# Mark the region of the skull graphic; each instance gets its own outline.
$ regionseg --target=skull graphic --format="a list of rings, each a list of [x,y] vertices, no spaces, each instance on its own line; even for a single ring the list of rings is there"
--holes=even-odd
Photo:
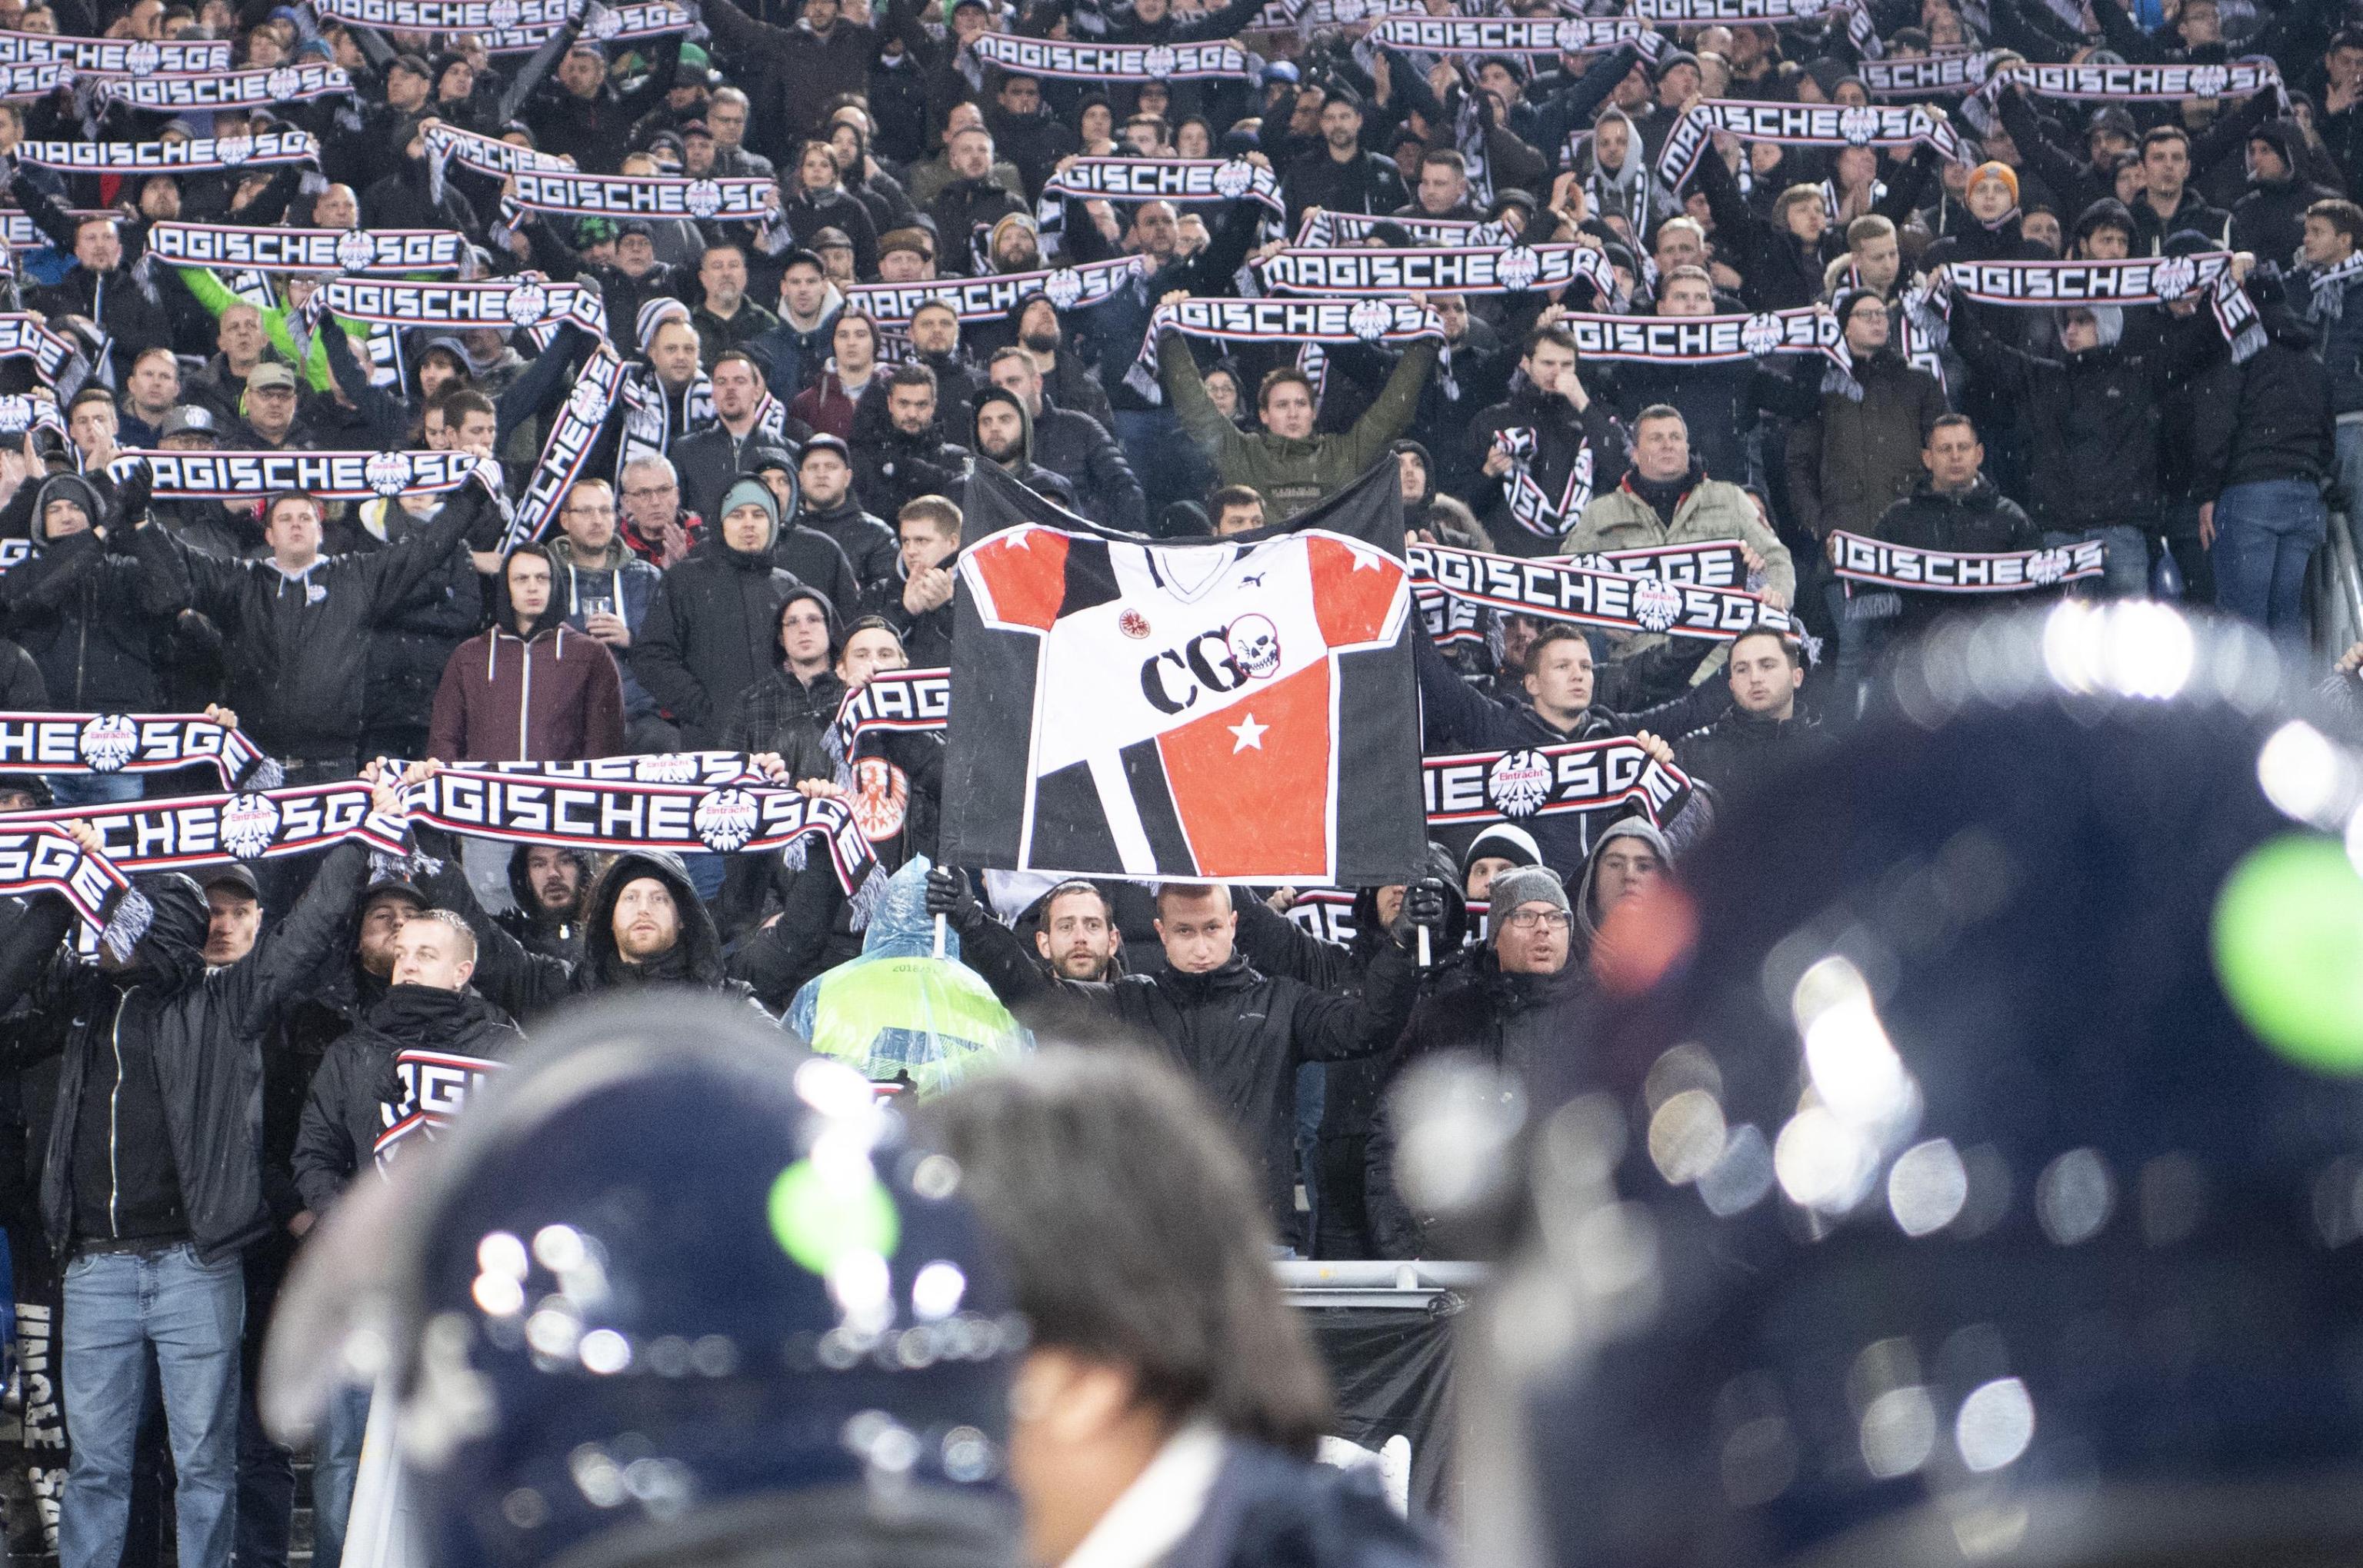
[[[1225,639],[1230,654],[1240,668],[1252,679],[1268,679],[1276,673],[1280,666],[1281,655],[1276,627],[1269,619],[1259,614],[1249,614],[1236,620],[1226,629]]]

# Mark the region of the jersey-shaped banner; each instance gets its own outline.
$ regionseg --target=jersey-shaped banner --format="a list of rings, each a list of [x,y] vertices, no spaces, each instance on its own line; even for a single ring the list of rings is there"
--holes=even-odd
[[[1398,509],[1392,469],[1360,482],[1296,530],[1236,540],[1161,544],[1027,522],[991,534],[961,555],[942,839],[947,864],[1155,879],[1379,883],[1403,877],[1422,849],[1415,696],[1407,637],[1414,624],[1408,572],[1400,558],[1374,543],[1387,529],[1344,517],[1352,534],[1320,526],[1331,509],[1377,494]]]

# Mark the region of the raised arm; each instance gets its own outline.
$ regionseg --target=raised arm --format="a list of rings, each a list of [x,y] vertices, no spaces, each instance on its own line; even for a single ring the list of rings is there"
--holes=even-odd
[[[1185,433],[1211,456],[1218,470],[1225,470],[1235,461],[1243,443],[1239,432],[1212,402],[1186,340],[1178,331],[1167,329],[1159,333],[1158,347],[1159,379],[1170,403]]]

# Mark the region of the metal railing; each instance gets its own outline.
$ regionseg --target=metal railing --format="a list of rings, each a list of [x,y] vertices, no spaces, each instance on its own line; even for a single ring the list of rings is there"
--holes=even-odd
[[[2357,641],[2363,641],[2363,551],[2357,551],[2353,518],[2342,511],[2330,515],[2326,542],[2313,562],[2315,646],[2325,658],[2334,658]]]
[[[1301,1307],[1359,1308],[1424,1310],[1447,1292],[1468,1292],[1485,1282],[1488,1265],[1469,1262],[1318,1261],[1285,1260],[1273,1264],[1289,1303]]]

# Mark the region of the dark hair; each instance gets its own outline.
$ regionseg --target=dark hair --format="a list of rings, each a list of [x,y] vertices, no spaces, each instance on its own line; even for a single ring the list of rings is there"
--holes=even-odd
[[[876,322],[871,317],[860,312],[848,309],[840,312],[829,329],[832,344],[837,332],[849,323],[858,324],[869,334],[873,358],[877,356],[882,344]]]
[[[1933,443],[1937,432],[1951,427],[1963,427],[1969,430],[1972,439],[1977,439],[1975,425],[1970,416],[1958,413],[1948,413],[1939,416],[1932,423],[1924,447]]]
[[[1792,632],[1774,623],[1759,621],[1751,624],[1736,635],[1729,646],[1735,654],[1740,642],[1756,637],[1769,637],[1777,643],[1792,668],[1802,668],[1803,662],[1803,651]]]
[[[1571,640],[1581,643],[1590,651],[1590,639],[1581,628],[1564,621],[1552,621],[1542,625],[1537,632],[1526,651],[1526,664],[1529,670],[1534,668],[1540,651],[1549,644]]]
[[[1465,177],[1469,169],[1465,157],[1456,149],[1445,148],[1441,149],[1431,149],[1422,155],[1421,164],[1423,168],[1431,165],[1447,165]]]
[[[713,366],[709,368],[709,377],[712,369],[717,369],[725,362],[738,361],[747,364],[754,374],[760,385],[767,383],[767,378],[762,362],[749,351],[740,348],[731,348],[724,350],[716,356]]]
[[[437,398],[432,405],[440,409],[447,427],[454,427],[466,414],[476,414],[497,415],[497,409],[493,401],[473,388],[457,387],[448,391]]]
[[[2354,244],[2363,244],[2363,206],[2346,199],[2332,197],[2315,201],[2305,209],[2304,217],[2323,219]]]
[[[902,632],[882,615],[866,614],[856,619],[844,631],[844,640],[849,645],[852,636],[865,631],[873,630],[883,630],[894,636],[898,646],[902,643]]]
[[[2144,157],[2151,146],[2169,141],[2178,141],[2183,144],[2187,156],[2191,146],[2191,138],[2180,127],[2170,125],[2161,125],[2151,129],[2142,137],[2140,146]]]
[[[937,379],[933,370],[923,364],[905,362],[895,366],[887,378],[890,397],[893,389],[913,386],[926,386],[933,394],[938,388]]]
[[[958,1087],[926,1110],[986,1229],[1000,1243],[1034,1342],[1126,1367],[1141,1397],[1175,1421],[1201,1412],[1225,1432],[1309,1458],[1332,1420],[1327,1379],[1308,1344],[1301,1319],[1286,1306],[1269,1261],[1272,1238],[1259,1185],[1231,1132],[1190,1081],[1145,1050],[1055,1047]]]
[[[505,585],[508,569],[519,557],[533,557],[540,558],[555,574],[555,563],[548,547],[538,540],[526,540],[510,549],[502,564],[502,578]]]
[[[1306,373],[1292,365],[1283,365],[1267,371],[1259,385],[1255,404],[1260,412],[1268,403],[1269,398],[1276,387],[1285,383],[1293,382],[1304,386],[1308,396],[1317,402],[1317,396],[1312,381]]]
[[[325,511],[317,498],[305,490],[285,490],[273,492],[266,498],[262,514],[263,526],[267,530],[273,521],[280,507],[292,501],[301,501],[312,506],[317,518],[325,519]]]
[[[1111,927],[1115,923],[1115,914],[1112,901],[1104,889],[1092,880],[1078,878],[1061,881],[1047,891],[1040,900],[1041,919],[1047,922],[1050,909],[1062,898],[1086,893],[1098,900]]]
[[[115,406],[114,395],[104,387],[94,383],[80,389],[68,403],[66,412],[70,420],[74,410],[86,403],[102,403],[111,408]]]
[[[1250,486],[1232,484],[1220,487],[1208,495],[1206,502],[1214,519],[1218,520],[1224,512],[1233,507],[1253,506],[1259,512],[1266,511],[1266,503],[1261,494]]]
[[[1572,333],[1565,327],[1555,325],[1537,328],[1528,335],[1524,349],[1524,357],[1531,357],[1537,348],[1547,343],[1566,349],[1571,353],[1578,353],[1578,345]]]
[[[700,254],[699,263],[701,271],[704,259],[721,251],[727,250],[738,253],[743,262],[746,259],[746,248],[737,241],[725,239],[707,245]]]

